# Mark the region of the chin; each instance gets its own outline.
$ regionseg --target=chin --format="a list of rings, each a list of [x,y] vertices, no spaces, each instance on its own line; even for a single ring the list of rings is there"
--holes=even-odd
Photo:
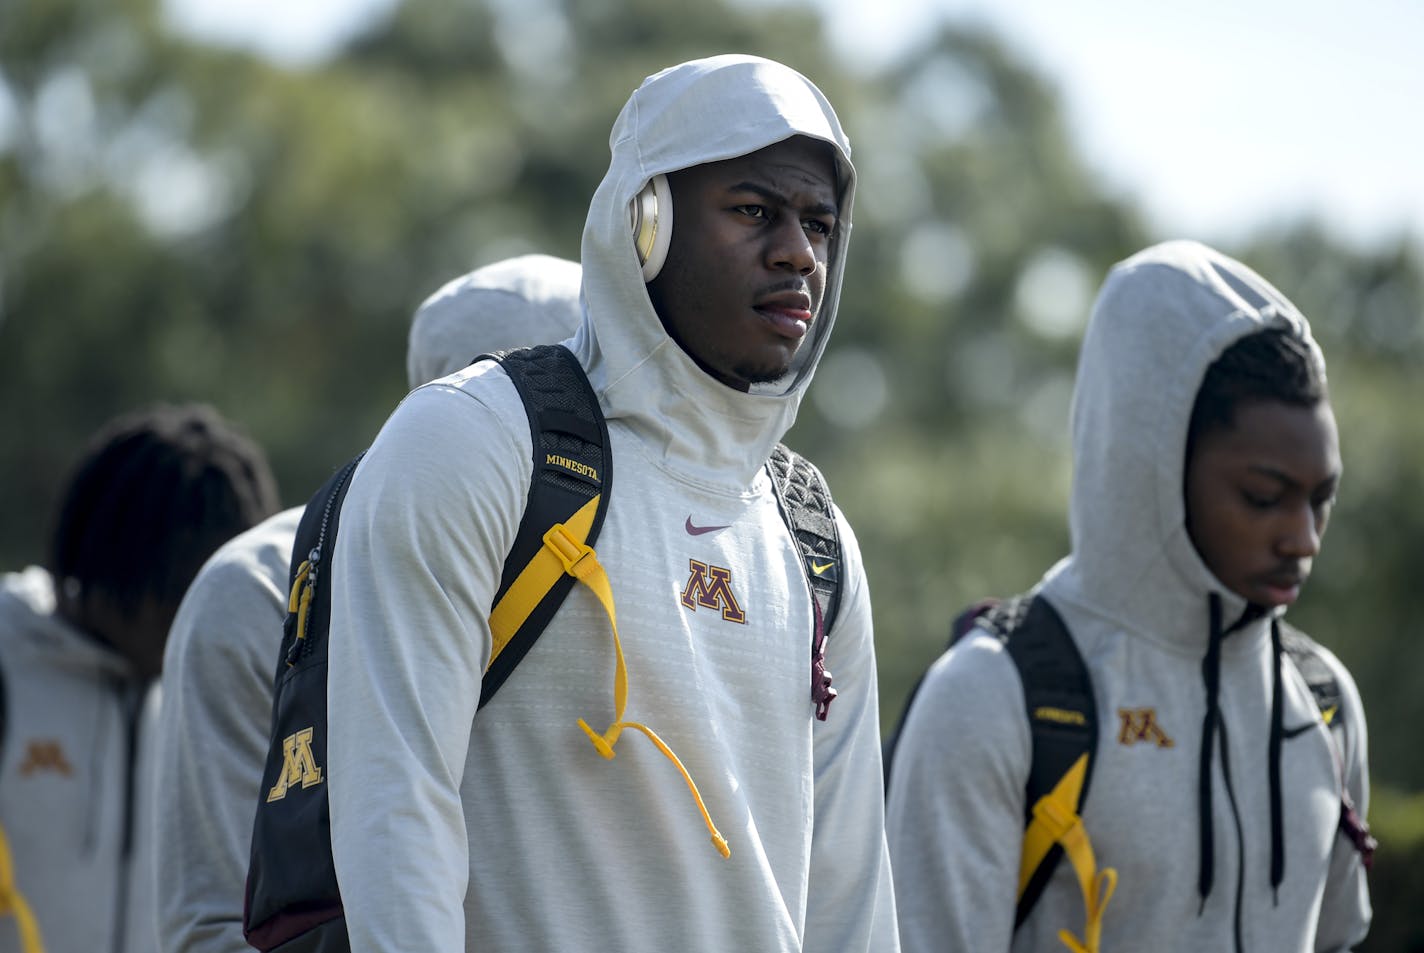
[[[775,359],[756,363],[748,363],[735,368],[733,372],[738,379],[748,384],[761,384],[775,382],[784,377],[790,371],[796,351],[790,353]]]
[[[773,383],[783,378],[790,371],[790,364],[788,363],[776,369],[759,368],[755,369],[742,369],[737,374],[739,380],[749,385]]]

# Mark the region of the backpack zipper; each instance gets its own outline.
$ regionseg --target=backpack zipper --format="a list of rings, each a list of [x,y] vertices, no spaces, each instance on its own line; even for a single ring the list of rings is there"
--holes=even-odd
[[[351,477],[361,457],[357,457],[346,465],[326,501],[316,543],[308,554],[307,560],[299,568],[289,604],[289,612],[299,612],[295,638],[287,654],[286,663],[288,667],[294,666],[302,659],[310,655],[315,648],[306,638],[308,613],[318,579],[329,526],[338,501],[342,499],[345,486]]]

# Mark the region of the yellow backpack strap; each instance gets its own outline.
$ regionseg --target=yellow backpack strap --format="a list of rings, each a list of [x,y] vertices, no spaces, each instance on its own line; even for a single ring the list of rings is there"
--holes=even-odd
[[[698,809],[716,850],[725,858],[730,856],[730,846],[717,828],[693,778],[671,747],[648,725],[625,719],[628,691],[628,678],[611,583],[592,546],[604,516],[611,476],[611,463],[606,426],[596,399],[579,365],[562,346],[549,346],[496,355],[520,393],[529,416],[534,449],[534,476],[523,520],[510,553],[490,617],[492,640],[491,658],[483,682],[480,706],[486,704],[545,628],[571,587],[580,582],[597,598],[608,617],[615,651],[614,721],[601,733],[580,718],[577,723],[601,756],[611,760],[624,729],[633,729],[646,736],[680,774]]]
[[[4,831],[0,828],[0,916],[14,916],[23,953],[45,953],[36,918],[15,882],[12,856],[7,837]]]
[[[1044,862],[1050,850],[1057,846],[1067,855],[1077,877],[1085,904],[1085,927],[1082,941],[1066,929],[1059,930],[1059,938],[1075,953],[1099,953],[1102,914],[1115,888],[1117,875],[1113,868],[1098,869],[1090,841],[1077,808],[1080,801],[1090,755],[1083,753],[1053,789],[1034,804],[1024,838],[1019,881],[1019,896],[1023,894],[1034,874]]]
[[[1087,909],[1084,946],[1065,930],[1059,934],[1072,949],[1096,951],[1103,909],[1115,885],[1116,872],[1104,871],[1100,877],[1080,813],[1088,791],[1098,736],[1098,722],[1091,678],[1077,646],[1056,610],[1041,593],[1011,598],[979,612],[976,624],[1002,640],[1020,675],[1031,735],[1032,759],[1026,790],[1026,815],[1016,914],[1016,928],[1027,918],[1066,852],[1078,877]]]
[[[594,555],[587,545],[589,531],[601,501],[601,496],[595,496],[565,523],[555,525],[549,532],[560,531],[535,553],[495,605],[489,618],[493,639],[490,663],[492,667],[513,638],[527,622],[542,600],[565,573],[576,580],[580,577],[572,568],[578,557],[566,561],[567,550],[587,548],[589,557]]]
[[[611,488],[611,457],[606,424],[596,397],[575,357],[562,345],[546,345],[485,355],[499,362],[522,397],[530,425],[533,451],[533,475],[526,507],[515,540],[506,559],[490,617],[493,642],[491,657],[482,685],[480,706],[487,704],[536,641],[574,585],[575,575],[567,571],[557,549],[566,542],[576,548],[592,548],[599,533]],[[558,546],[545,539],[555,526],[563,527],[556,537]]]

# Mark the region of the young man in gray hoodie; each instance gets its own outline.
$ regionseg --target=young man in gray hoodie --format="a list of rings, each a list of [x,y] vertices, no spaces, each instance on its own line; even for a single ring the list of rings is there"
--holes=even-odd
[[[649,78],[634,92],[611,131],[612,163],[590,206],[582,247],[584,316],[571,347],[606,415],[614,477],[596,550],[609,589],[576,586],[497,697],[475,713],[493,643],[488,614],[531,482],[532,457],[526,411],[503,369],[489,362],[413,392],[390,418],[351,482],[336,548],[329,649],[328,766],[333,852],[353,951],[682,951],[688,953],[898,950],[883,821],[876,686],[868,590],[855,538],[839,512],[841,607],[826,652],[839,696],[821,721],[811,691],[816,606],[764,465],[793,419],[836,318],[855,183],[847,141],[828,102],[807,79],[783,65],[743,55],[684,63]]]
[[[1151,247],[1114,267],[1099,295],[1082,346],[1073,405],[1072,551],[1034,589],[1061,617],[1090,675],[1098,720],[1096,752],[1081,820],[1062,818],[1081,865],[1063,858],[1023,923],[1015,930],[1031,741],[1021,678],[1002,641],[980,630],[964,638],[931,668],[907,715],[890,774],[887,815],[903,944],[911,951],[1243,951],[1344,951],[1364,938],[1371,914],[1361,856],[1341,828],[1343,796],[1364,813],[1368,792],[1365,719],[1353,680],[1331,653],[1317,647],[1317,657],[1339,687],[1339,707],[1322,713],[1298,666],[1283,652],[1283,616],[1309,574],[1339,485],[1341,465],[1322,356],[1297,308],[1251,269],[1197,243],[1174,242]]]
[[[0,675],[3,752],[0,774],[0,952],[99,953],[155,949],[151,866],[155,839],[147,806],[154,760],[162,760],[154,729],[157,696],[152,687],[162,662],[165,639],[185,589],[205,560],[222,543],[270,515],[278,501],[274,478],[262,451],[208,406],[162,405],[118,417],[96,434],[62,494],[47,564],[0,577]]]
[[[160,758],[154,801],[157,850],[159,950],[165,953],[247,953],[242,918],[253,822],[269,740],[277,659],[288,603],[289,567],[295,537],[304,506],[281,512],[227,543],[205,564],[189,588],[173,624],[164,661],[163,699],[158,732]],[[484,266],[446,284],[418,308],[410,329],[406,364],[411,388],[464,367],[480,353],[529,344],[555,343],[572,335],[579,321],[579,264],[545,255],[525,255]]]

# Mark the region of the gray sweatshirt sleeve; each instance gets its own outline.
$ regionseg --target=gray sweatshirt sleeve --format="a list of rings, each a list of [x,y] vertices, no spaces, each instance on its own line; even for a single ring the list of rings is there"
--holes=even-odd
[[[1330,859],[1330,867],[1317,928],[1315,950],[1319,953],[1344,953],[1363,941],[1368,930],[1372,915],[1365,870],[1355,846],[1341,833],[1336,839]],[[1345,787],[1361,819],[1367,816],[1369,796],[1367,733],[1364,709],[1356,684],[1346,668],[1333,655],[1326,652],[1325,656],[1335,674],[1341,690],[1341,727],[1330,732],[1339,745]]]
[[[460,788],[465,773],[479,768],[466,763],[471,730],[491,642],[487,618],[503,560],[522,511],[531,465],[528,439],[515,441],[487,406],[452,386],[430,385],[413,392],[393,414],[354,476],[344,507],[335,556],[328,674],[329,768],[332,845],[353,953],[464,951],[468,845]]]
[[[893,867],[901,940],[905,953],[1003,953],[1011,945],[1024,820],[1024,792],[1029,769],[1031,743],[1024,711],[1023,691],[1014,665],[998,641],[988,636],[971,636],[932,665],[909,712],[896,750],[887,805],[887,831]]]
[[[878,953],[899,950],[889,858],[885,840],[877,685],[870,597],[857,542],[846,520],[837,512],[845,581],[839,615],[827,642],[827,667],[838,695],[829,708],[827,721],[814,723],[815,812],[804,950],[874,951]]]
[[[159,940],[162,950],[189,953],[245,953],[250,950],[242,935],[242,913],[253,820],[268,742],[273,680],[286,606],[286,560],[273,545],[265,562],[256,551],[229,546],[215,555],[191,584],[174,622],[165,653],[162,711],[158,729],[157,781],[155,795]],[[288,521],[294,532],[297,514],[295,510]]]

